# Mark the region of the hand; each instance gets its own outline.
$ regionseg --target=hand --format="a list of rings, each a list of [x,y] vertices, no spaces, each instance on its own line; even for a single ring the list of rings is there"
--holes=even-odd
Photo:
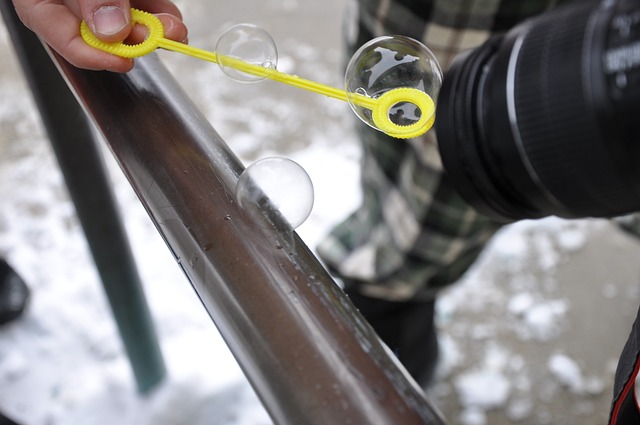
[[[187,30],[179,10],[170,0],[12,0],[22,22],[69,62],[77,67],[95,70],[108,70],[118,72],[127,72],[133,68],[133,60],[119,57],[97,50],[86,44],[80,35],[80,21],[85,20],[94,34],[100,39],[107,42],[122,42],[130,36],[137,41],[142,41],[143,35],[137,31],[132,34],[130,7],[134,7],[157,15],[164,25],[165,37],[182,42],[187,39]]]

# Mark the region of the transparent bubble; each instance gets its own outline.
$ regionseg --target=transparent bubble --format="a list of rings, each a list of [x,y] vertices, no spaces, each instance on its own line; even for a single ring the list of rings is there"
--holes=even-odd
[[[219,66],[226,75],[238,81],[245,82],[252,82],[259,81],[265,78],[264,76],[257,76],[239,70],[233,67],[232,60],[237,59],[250,64],[272,69],[276,69],[278,58],[277,49],[274,41],[270,35],[263,29],[254,25],[248,24],[238,24],[228,29],[218,40],[216,47],[216,52]]]
[[[358,103],[357,97],[348,94],[355,94],[377,99],[395,89],[416,89],[428,95],[430,103],[435,105],[442,83],[442,71],[433,53],[419,41],[403,36],[384,36],[372,40],[361,47],[353,56],[348,65],[345,76],[345,88],[350,106],[359,118],[371,127],[381,130],[372,110]],[[409,126],[417,123],[421,118],[434,119],[435,107],[425,111],[408,96],[402,96],[390,98],[384,113],[390,122],[399,126]],[[431,115],[423,118],[424,112]]]
[[[298,164],[290,159],[279,157],[269,157],[258,160],[251,165],[241,174],[236,187],[236,199],[241,208],[245,210],[256,208],[262,210],[272,208],[278,210],[294,229],[300,226],[310,215],[314,201],[314,191],[312,181],[304,169]]]

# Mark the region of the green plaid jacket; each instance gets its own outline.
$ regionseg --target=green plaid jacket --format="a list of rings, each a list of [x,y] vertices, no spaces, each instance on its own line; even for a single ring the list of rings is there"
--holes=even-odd
[[[443,173],[434,133],[430,131],[424,136],[407,142],[395,140],[362,124],[357,128],[363,147],[361,181],[363,192],[363,204],[333,231],[317,248],[320,256],[334,274],[343,280],[346,287],[354,287],[365,295],[393,300],[431,299],[438,290],[458,280],[478,256],[487,242],[500,226],[477,213],[458,196]],[[422,41],[434,52],[444,70],[459,52],[478,46],[493,34],[506,31],[522,20],[545,11],[562,0],[351,0],[347,11],[346,34],[349,57],[364,43],[379,35],[402,34]]]

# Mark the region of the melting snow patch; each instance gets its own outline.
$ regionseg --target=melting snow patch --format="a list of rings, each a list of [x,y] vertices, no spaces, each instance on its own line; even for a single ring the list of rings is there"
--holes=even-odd
[[[0,358],[0,378],[9,382],[18,379],[28,372],[29,368],[28,359],[17,350],[16,351],[10,352],[4,358]]]
[[[513,258],[520,258],[529,252],[529,247],[527,239],[523,233],[513,225],[512,225],[499,232],[491,243],[491,248],[502,257]]]
[[[469,407],[462,411],[459,419],[461,425],[487,425],[487,420],[485,412],[481,409],[476,407]]]
[[[456,367],[458,367],[464,360],[464,355],[459,348],[455,340],[449,335],[445,333],[439,336],[440,354],[440,360],[437,367],[437,373],[439,377],[445,377],[453,373]]]
[[[513,296],[508,303],[508,311],[515,315],[520,316],[524,315],[535,303],[534,296],[530,293],[521,293]]]
[[[499,407],[505,404],[509,396],[510,388],[509,380],[499,371],[485,370],[480,370],[462,374],[456,378],[454,383],[460,397],[462,404],[466,406],[473,406],[488,409]]]
[[[527,311],[525,315],[525,321],[531,328],[535,336],[541,339],[546,339],[554,333],[558,325],[558,320],[564,316],[568,309],[567,301],[561,300],[552,300],[546,302],[540,303],[534,306]]]
[[[569,357],[563,354],[555,354],[548,359],[548,367],[552,374],[561,384],[569,389],[572,393],[582,395],[589,394],[594,395],[602,394],[605,390],[605,382],[600,378],[596,376],[584,376],[580,367],[576,361]]]
[[[519,336],[524,339],[548,340],[556,334],[569,308],[568,301],[560,299],[541,301],[537,302],[532,294],[526,293],[520,293],[512,297],[507,305],[508,312],[521,319],[516,325]]]
[[[574,252],[579,250],[583,248],[586,243],[587,239],[585,229],[576,227],[577,226],[572,226],[562,229],[558,234],[558,243],[562,249],[570,252]]]
[[[569,388],[573,393],[581,393],[583,389],[583,378],[581,370],[578,364],[571,358],[563,354],[554,354],[549,358],[548,367],[555,378],[563,385]]]

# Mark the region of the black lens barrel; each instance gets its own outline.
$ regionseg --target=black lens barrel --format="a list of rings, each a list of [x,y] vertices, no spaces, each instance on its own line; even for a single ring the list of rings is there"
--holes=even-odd
[[[640,209],[639,174],[631,175],[621,164],[629,140],[604,130],[609,127],[613,110],[608,94],[603,62],[609,28],[615,9],[609,1],[581,0],[542,15],[521,25],[499,39],[495,39],[456,61],[445,77],[438,105],[437,135],[444,166],[460,194],[481,212],[503,221],[554,215],[565,217],[614,216]]]

